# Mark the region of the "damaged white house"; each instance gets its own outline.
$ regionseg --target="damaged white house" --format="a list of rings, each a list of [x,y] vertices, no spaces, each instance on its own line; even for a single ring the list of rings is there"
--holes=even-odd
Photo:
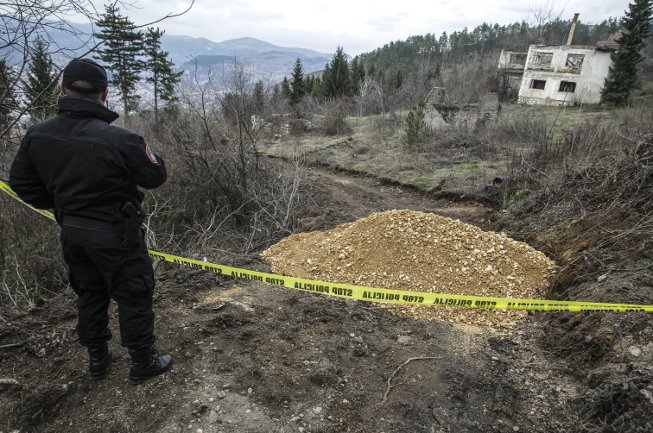
[[[611,64],[611,52],[617,49],[620,33],[611,36],[608,41],[602,41],[593,46],[571,44],[579,14],[575,14],[566,46],[531,45],[527,54],[505,51],[501,53],[498,68],[500,75],[508,79],[507,85],[512,87],[521,74],[517,102],[525,104],[562,105],[596,104],[600,102],[600,95]]]
[[[611,63],[610,51],[591,46],[568,45],[564,46],[552,46],[530,45],[523,76],[518,95],[518,103],[553,105],[577,105],[583,103],[595,104],[600,102],[601,91]]]

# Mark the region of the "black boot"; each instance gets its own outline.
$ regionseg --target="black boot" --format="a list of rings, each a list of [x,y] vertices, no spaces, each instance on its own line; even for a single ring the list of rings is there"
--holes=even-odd
[[[112,359],[112,353],[108,346],[107,341],[88,347],[89,359],[89,369],[92,380],[101,380],[106,374],[110,367]]]
[[[129,382],[134,385],[141,384],[146,380],[161,374],[169,370],[172,366],[173,362],[173,358],[167,354],[159,356],[154,346],[133,350],[129,350],[132,360],[132,364],[129,377]]]

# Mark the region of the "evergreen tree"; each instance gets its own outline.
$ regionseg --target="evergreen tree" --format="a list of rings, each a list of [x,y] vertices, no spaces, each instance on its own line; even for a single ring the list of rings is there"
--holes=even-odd
[[[29,106],[27,110],[33,121],[39,121],[57,113],[57,102],[60,91],[57,83],[59,74],[54,71],[53,63],[47,51],[47,47],[43,40],[38,38],[34,46],[31,51],[31,61],[28,72],[28,77],[25,90]]]
[[[319,89],[319,94],[320,98],[322,98],[326,96],[326,88],[325,81],[326,83],[326,78],[330,76],[331,72],[329,63],[326,63],[324,68],[322,72],[320,88]]]
[[[269,101],[270,107],[271,108],[273,112],[277,112],[280,108],[282,104],[283,100],[279,84],[278,83],[273,86],[272,90],[272,94]]]
[[[139,98],[135,93],[136,86],[140,78],[139,74],[143,69],[144,65],[139,57],[143,52],[143,36],[141,32],[136,30],[134,24],[126,17],[121,15],[119,9],[113,4],[105,5],[105,12],[96,24],[100,31],[94,34],[95,37],[105,42],[98,50],[97,58],[106,64],[108,69],[111,73],[111,84],[120,91],[125,116],[129,116],[129,111],[137,109]]]
[[[361,84],[365,79],[365,70],[364,65],[362,59],[361,61],[358,56],[353,59],[351,63],[352,85],[354,93],[358,93]]]
[[[291,107],[299,103],[305,94],[306,92],[304,80],[304,75],[303,66],[300,58],[298,57],[295,63],[293,70],[290,85],[290,89],[289,100]]]
[[[262,113],[265,107],[265,91],[263,83],[261,80],[257,80],[254,87],[253,94],[254,112],[258,114]],[[278,86],[277,89],[278,92]]]
[[[335,98],[347,96],[351,96],[353,93],[353,88],[349,66],[347,60],[347,56],[344,51],[343,47],[339,46],[330,63],[328,68],[325,68],[323,79],[323,86],[324,96],[328,98],[332,97]]]
[[[310,88],[307,88],[307,92],[309,92],[312,97],[317,98],[321,98],[322,94],[322,82],[321,78],[319,76],[312,78]]]
[[[290,84],[286,76],[284,78],[281,84],[281,93],[284,98],[289,99],[290,97],[291,91]]]
[[[623,32],[619,48],[612,55],[613,62],[609,70],[601,95],[602,102],[618,105],[624,104],[633,90],[641,86],[638,65],[644,59],[642,51],[646,43],[646,39],[651,31],[652,0],[635,0],[629,4],[629,9],[622,20]]]
[[[154,95],[154,102],[155,122],[158,122],[158,113],[159,99],[169,102],[173,102],[177,99],[174,93],[175,87],[179,82],[183,72],[174,72],[174,63],[168,59],[168,53],[161,50],[161,38],[164,32],[153,28],[148,28],[144,41],[144,51],[146,58],[145,67],[152,75],[145,79],[153,85]]]
[[[305,77],[304,84],[305,93],[308,94],[310,94],[315,81],[315,78],[311,75],[309,75]]]
[[[422,142],[424,138],[426,130],[425,117],[425,101],[420,101],[407,115],[405,120],[406,124],[406,133],[405,142],[410,146],[414,146]]]

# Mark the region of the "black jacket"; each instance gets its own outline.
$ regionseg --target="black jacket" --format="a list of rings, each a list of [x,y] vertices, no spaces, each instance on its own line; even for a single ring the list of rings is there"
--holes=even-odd
[[[63,96],[59,101],[59,114],[30,128],[22,141],[10,171],[10,185],[21,199],[38,208],[55,209],[60,216],[67,214],[106,221],[119,221],[123,216],[120,209],[127,201],[131,202],[139,208],[144,196],[137,186],[148,189],[160,186],[166,179],[166,172],[163,160],[148,149],[142,137],[122,128],[110,126],[111,122],[117,119],[119,115],[93,100]]]

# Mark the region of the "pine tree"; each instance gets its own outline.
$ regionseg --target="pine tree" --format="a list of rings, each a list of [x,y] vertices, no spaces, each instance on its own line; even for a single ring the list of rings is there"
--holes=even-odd
[[[351,65],[352,81],[352,85],[354,93],[358,93],[361,84],[365,79],[365,70],[364,65],[362,59],[361,61],[358,56],[352,60]]]
[[[144,39],[145,69],[151,73],[151,76],[147,77],[146,81],[150,82],[153,86],[154,94],[154,102],[155,122],[158,122],[159,100],[170,102],[176,101],[175,88],[184,72],[174,72],[174,63],[168,59],[168,53],[161,50],[161,38],[164,32],[153,28],[148,28]]]
[[[291,107],[299,103],[305,94],[306,92],[304,80],[304,75],[303,66],[300,58],[298,57],[296,61],[293,69],[292,76],[290,83],[290,91],[289,100]]]
[[[347,56],[344,51],[343,47],[339,46],[330,63],[328,69],[325,69],[323,77],[323,84],[324,96],[328,98],[331,97],[336,98],[350,96],[353,94],[353,89],[350,70],[347,60]]]
[[[253,97],[254,109],[255,113],[259,114],[262,113],[265,107],[266,100],[265,93],[264,85],[262,81],[258,80],[255,84],[253,92]],[[278,87],[277,90],[278,92]]]
[[[105,5],[105,12],[96,24],[101,30],[93,36],[105,42],[98,50],[97,58],[106,64],[108,69],[111,73],[111,84],[120,91],[125,116],[129,116],[129,112],[137,108],[140,97],[134,93],[139,79],[139,75],[144,66],[139,57],[143,51],[143,36],[141,32],[136,30],[132,21],[127,17],[121,15],[119,9],[113,4]]]
[[[331,74],[330,63],[326,63],[324,68],[322,72],[321,81],[319,89],[319,95],[322,100],[326,95],[326,80],[330,75]]]
[[[425,101],[420,101],[407,115],[405,120],[406,122],[406,133],[405,142],[410,146],[414,146],[421,143],[424,137],[426,128],[425,119]]]
[[[652,0],[635,0],[629,5],[629,9],[622,20],[623,32],[619,47],[611,56],[613,61],[603,87],[601,95],[602,102],[610,104],[621,105],[625,103],[633,90],[641,86],[641,79],[639,74],[638,65],[644,59],[642,50],[646,44],[646,40],[651,30],[651,19],[653,11]]]
[[[287,78],[287,77],[284,76],[284,78],[281,84],[281,93],[283,97],[287,99],[290,97],[291,91],[290,84]]]
[[[319,76],[317,77],[316,77],[312,80],[312,84],[310,89],[310,93],[312,97],[316,98],[320,98],[322,95],[322,81]]]
[[[43,40],[38,38],[30,53],[31,57],[31,61],[28,72],[28,79],[25,88],[27,98],[29,106],[27,110],[33,121],[40,121],[56,113],[58,96],[60,92],[58,85],[58,74],[54,70],[53,63],[47,51],[47,47]]]

